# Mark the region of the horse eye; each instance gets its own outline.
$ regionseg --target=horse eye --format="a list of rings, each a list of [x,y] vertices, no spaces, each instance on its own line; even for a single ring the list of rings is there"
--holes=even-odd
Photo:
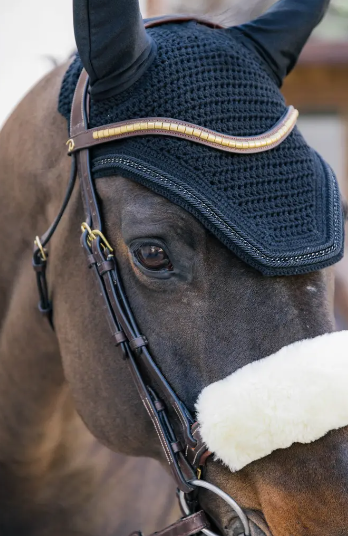
[[[156,271],[172,271],[173,267],[169,258],[167,254],[164,249],[157,245],[153,245],[142,245],[134,251],[134,255],[139,263],[144,267],[149,270]]]

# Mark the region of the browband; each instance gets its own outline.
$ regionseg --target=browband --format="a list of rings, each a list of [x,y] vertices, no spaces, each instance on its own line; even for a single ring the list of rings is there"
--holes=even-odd
[[[277,146],[287,138],[295,126],[299,113],[294,107],[290,106],[284,115],[273,128],[262,134],[246,137],[233,136],[220,133],[188,122],[167,118],[156,117],[128,120],[86,130],[71,137],[67,142],[69,154],[84,149],[108,142],[130,137],[148,135],[162,135],[182,138],[217,149],[233,153],[254,153],[267,151]]]

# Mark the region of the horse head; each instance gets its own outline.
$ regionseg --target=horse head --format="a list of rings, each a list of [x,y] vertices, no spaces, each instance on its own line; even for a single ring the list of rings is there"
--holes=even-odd
[[[296,112],[286,108],[279,89],[285,76],[291,71],[306,40],[325,12],[328,0],[281,0],[262,17],[240,27],[222,28],[195,19],[152,21],[145,30],[136,0],[74,0],[74,23],[79,56],[70,64],[60,95],[60,110],[68,119],[74,89],[83,67],[88,72],[89,140],[80,132],[71,134],[70,153],[78,149],[77,160],[87,150],[104,232],[98,238],[89,224],[83,228],[86,248],[101,240],[103,251],[114,252],[125,297],[158,368],[182,405],[171,403],[142,360],[144,338],[135,353],[144,384],[160,395],[156,408],[167,407],[177,442],[184,443],[180,421],[190,413],[198,422],[202,441],[212,453],[198,469],[204,481],[214,484],[233,497],[249,517],[252,535],[281,536],[343,535],[348,528],[348,409],[345,382],[347,333],[336,333],[333,312],[333,264],[342,257],[344,216],[335,178],[327,164],[306,143],[295,126]],[[108,336],[102,291],[91,278],[94,260],[87,262],[72,233],[85,219],[80,193],[75,191],[50,246],[49,290],[54,304],[53,321],[66,377],[78,412],[93,435],[111,450],[156,458],[167,465],[160,428],[155,430],[134,385],[122,347],[125,339],[118,339],[116,348]],[[244,533],[239,517],[220,499],[200,489],[199,501],[218,531],[233,536]]]

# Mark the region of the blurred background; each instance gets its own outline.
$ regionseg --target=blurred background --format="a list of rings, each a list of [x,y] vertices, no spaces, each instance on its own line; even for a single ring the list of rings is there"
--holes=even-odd
[[[309,143],[321,153],[334,169],[339,179],[343,193],[348,200],[348,0],[331,0],[329,12],[322,24],[318,27],[303,52],[297,67],[284,83],[283,92],[287,101],[300,110],[299,126]],[[0,127],[20,99],[42,76],[74,52],[74,41],[72,23],[72,0],[0,0]],[[268,8],[275,0],[139,0],[144,17],[180,12],[219,15],[219,20],[226,24],[241,23],[258,15]],[[337,266],[336,308],[339,327],[348,327],[348,257]]]

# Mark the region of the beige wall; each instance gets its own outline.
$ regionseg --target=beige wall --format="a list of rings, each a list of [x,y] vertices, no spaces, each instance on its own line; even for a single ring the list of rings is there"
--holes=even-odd
[[[250,20],[269,7],[276,0],[249,0],[245,1],[241,0],[147,0],[147,11],[150,16],[160,15],[170,13],[191,13],[207,15],[210,14],[219,14],[223,23],[227,25],[230,24],[236,24]]]
[[[342,191],[347,198],[348,183],[347,168],[347,157],[346,150],[348,138],[347,137],[348,133],[347,126],[343,117],[332,115],[316,115],[310,116],[302,115],[299,120],[299,127],[307,142],[320,153],[331,166],[337,175]],[[337,271],[343,279],[348,281],[348,256],[347,253],[345,259],[337,265]]]
[[[342,186],[346,179],[346,166],[345,143],[345,124],[342,117],[334,115],[300,115],[298,125],[302,133],[309,144],[320,153],[331,166],[335,172]]]
[[[53,68],[53,59],[60,63],[66,60],[75,49],[72,14],[72,0],[0,0],[0,128],[16,105],[34,84]],[[145,0],[140,0],[140,4],[144,12]]]

